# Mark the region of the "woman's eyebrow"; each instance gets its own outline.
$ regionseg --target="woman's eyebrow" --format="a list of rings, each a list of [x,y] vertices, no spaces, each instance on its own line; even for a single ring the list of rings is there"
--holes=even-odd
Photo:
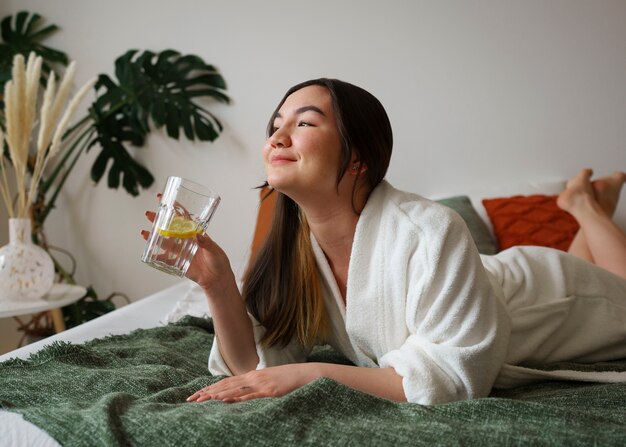
[[[307,105],[296,109],[294,114],[297,115],[301,114],[308,111],[313,111],[322,115],[322,116],[326,116],[322,110],[315,106],[311,105]],[[275,118],[282,118],[281,113],[277,112],[276,111]]]

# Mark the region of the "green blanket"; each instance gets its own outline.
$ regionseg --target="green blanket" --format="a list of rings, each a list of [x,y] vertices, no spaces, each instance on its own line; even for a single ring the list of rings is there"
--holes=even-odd
[[[211,321],[189,317],[175,324],[92,341],[82,345],[57,343],[35,354],[27,361],[14,359],[0,364],[0,407],[19,413],[46,431],[61,444],[69,446],[120,445],[224,445],[243,446],[308,445],[549,445],[626,445],[626,384],[595,384],[550,382],[504,391],[495,391],[489,398],[431,406],[393,402],[369,396],[327,379],[318,380],[281,398],[269,398],[234,404],[217,402],[187,403],[185,398],[201,387],[218,380],[207,372],[207,358],[213,338]],[[341,361],[340,357],[325,349],[315,353],[316,360]],[[626,361],[609,365],[625,370]]]

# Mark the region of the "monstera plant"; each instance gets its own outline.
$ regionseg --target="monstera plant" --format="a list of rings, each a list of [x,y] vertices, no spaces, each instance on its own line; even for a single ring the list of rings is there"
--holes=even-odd
[[[196,55],[184,55],[177,51],[169,49],[160,52],[129,50],[115,60],[114,75],[100,74],[95,85],[95,99],[88,109],[86,115],[67,131],[63,139],[63,148],[40,185],[37,200],[32,209],[34,240],[47,249],[48,245],[43,230],[44,222],[55,205],[62,188],[83,153],[89,151],[99,151],[90,170],[91,177],[97,184],[105,175],[108,187],[116,189],[120,187],[133,196],[139,195],[140,189],[149,187],[155,181],[150,171],[132,155],[136,149],[144,150],[145,139],[152,130],[164,128],[169,137],[178,139],[181,135],[190,140],[213,141],[219,136],[223,128],[218,118],[206,109],[205,104],[211,101],[229,103],[224,79],[217,69]],[[45,84],[50,73],[67,65],[69,58],[64,52],[45,46],[41,42],[59,29],[56,25],[43,25],[41,15],[21,11],[14,16],[7,16],[0,23],[2,41],[0,47],[0,92],[4,92],[4,85],[11,77],[12,59],[18,53],[27,57],[32,51],[43,58],[41,86]],[[55,260],[56,269],[66,282],[74,283],[72,271],[68,272]],[[4,105],[0,100],[0,125],[4,128]],[[81,320],[80,310],[75,310],[73,319]],[[95,292],[89,287],[89,294],[95,298]],[[8,153],[3,150],[3,156],[8,157]]]
[[[128,146],[143,147],[147,136],[152,129],[165,127],[168,136],[177,140],[182,133],[188,140],[214,141],[223,129],[220,122],[213,114],[196,102],[198,98],[208,97],[227,104],[230,98],[225,94],[226,84],[216,68],[194,55],[182,55],[173,49],[160,52],[130,50],[115,61],[115,80],[105,74],[100,75],[95,86],[97,98],[89,108],[87,115],[67,132],[67,149],[56,167],[40,188],[44,195],[55,185],[55,190],[44,205],[34,213],[35,225],[42,223],[54,205],[58,194],[72,168],[82,153],[92,149],[100,151],[91,169],[91,178],[98,183],[106,173],[109,188],[117,188],[121,185],[130,195],[137,196],[141,187],[149,187],[154,179],[148,169],[132,157]]]

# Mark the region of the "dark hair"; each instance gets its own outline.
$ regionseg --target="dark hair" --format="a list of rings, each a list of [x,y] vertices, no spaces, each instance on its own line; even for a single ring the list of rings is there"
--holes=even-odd
[[[277,196],[273,224],[265,242],[252,262],[244,278],[243,295],[250,313],[265,327],[266,331],[262,341],[271,346],[277,344],[286,345],[295,338],[304,346],[310,347],[317,341],[324,338],[327,332],[327,322],[317,267],[311,245],[308,223],[299,206],[291,199],[282,193],[274,192]],[[337,186],[351,163],[352,152],[356,153],[359,164],[368,167],[364,171],[369,191],[373,190],[383,179],[387,171],[392,151],[393,140],[390,122],[383,106],[374,96],[362,88],[337,79],[321,78],[300,83],[289,89],[276,108],[269,121],[267,133],[271,135],[275,117],[285,101],[292,93],[305,87],[315,85],[325,87],[330,93],[342,147],[342,158],[337,174]],[[353,208],[355,204],[356,185],[361,171],[359,168],[353,189]]]

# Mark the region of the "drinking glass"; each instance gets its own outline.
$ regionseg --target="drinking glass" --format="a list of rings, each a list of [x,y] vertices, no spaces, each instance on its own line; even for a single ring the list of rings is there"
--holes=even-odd
[[[159,206],[141,261],[151,266],[167,273],[182,277],[186,274],[192,259],[198,248],[196,236],[205,232],[210,220],[220,201],[220,197],[209,188],[180,177],[170,176],[161,197]]]

